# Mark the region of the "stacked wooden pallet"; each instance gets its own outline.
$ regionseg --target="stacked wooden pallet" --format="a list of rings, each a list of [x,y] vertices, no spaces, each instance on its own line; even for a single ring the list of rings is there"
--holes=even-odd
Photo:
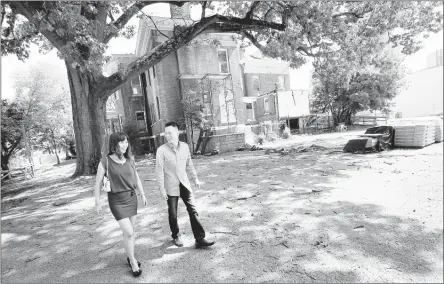
[[[435,122],[435,142],[443,142],[443,119],[433,121]]]
[[[429,145],[435,143],[435,128],[433,124],[427,123],[422,124],[404,125],[393,126],[395,130],[394,147],[424,147]]]
[[[439,116],[430,116],[428,117],[421,117],[397,119],[392,119],[387,121],[387,125],[393,126],[395,130],[395,138],[394,145],[400,147],[424,147],[431,144],[435,142],[443,142],[443,119]]]

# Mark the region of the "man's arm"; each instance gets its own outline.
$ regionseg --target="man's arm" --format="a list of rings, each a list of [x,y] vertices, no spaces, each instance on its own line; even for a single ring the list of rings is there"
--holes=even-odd
[[[156,180],[157,184],[162,197],[166,200],[168,199],[168,196],[165,189],[164,184],[164,154],[161,148],[158,148],[156,154],[156,170],[155,168]]]
[[[197,185],[199,185],[199,179],[198,181],[197,173],[194,166],[192,161],[190,152],[188,147],[186,147],[187,151],[187,157],[186,166],[186,170],[192,181]]]

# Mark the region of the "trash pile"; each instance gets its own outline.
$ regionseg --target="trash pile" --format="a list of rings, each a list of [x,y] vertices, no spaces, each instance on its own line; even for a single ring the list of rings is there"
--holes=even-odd
[[[244,144],[244,145],[236,149],[238,151],[251,151],[264,150],[264,149],[258,146],[254,145]]]
[[[313,144],[309,146],[303,146],[293,147],[287,150],[283,148],[279,149],[269,149],[265,150],[265,154],[278,153],[281,155],[295,154],[305,152],[309,152],[324,151],[328,149],[325,147]]]

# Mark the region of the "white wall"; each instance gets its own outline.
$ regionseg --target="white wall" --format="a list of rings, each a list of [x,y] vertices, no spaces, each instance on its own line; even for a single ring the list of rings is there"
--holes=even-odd
[[[443,111],[443,66],[421,70],[408,75],[406,79],[408,86],[392,101],[396,104],[393,108],[393,112],[402,112],[402,117],[413,117],[433,115]]]

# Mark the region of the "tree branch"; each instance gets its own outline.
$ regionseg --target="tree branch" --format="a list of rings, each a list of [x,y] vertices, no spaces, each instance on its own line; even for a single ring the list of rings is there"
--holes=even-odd
[[[107,78],[102,78],[99,82],[98,94],[102,97],[106,97],[117,89],[128,80],[136,76],[148,68],[156,64],[171,53],[183,46],[202,33],[215,29],[226,32],[240,32],[245,29],[268,28],[279,30],[285,30],[285,25],[261,20],[240,18],[218,15],[214,15],[203,19],[196,23],[186,28],[182,31],[158,46],[145,55],[132,62],[123,72],[118,72]]]
[[[162,35],[167,38],[168,38],[170,37],[164,34],[164,33],[159,30],[155,22],[152,18],[152,17],[146,14],[142,11],[143,14],[151,20],[156,30]]]
[[[174,1],[140,1],[142,2],[137,2],[127,9],[117,20],[110,24],[108,24],[114,26],[115,30],[116,31],[112,32],[105,36],[103,43],[107,43],[113,38],[118,35],[118,31],[120,31],[128,22],[131,18],[145,7],[149,5],[160,3],[167,3],[171,5],[175,5],[179,7],[183,6],[187,1],[180,1],[182,2]]]
[[[253,15],[254,11],[260,3],[259,1],[254,1],[251,6],[249,11],[247,13],[245,17],[245,18],[249,19],[253,18]]]
[[[205,18],[206,12],[206,10],[205,12],[207,6],[209,3],[209,1],[203,1],[202,4],[202,6],[201,19]]]
[[[249,39],[252,44],[256,46],[259,50],[263,51],[265,47],[266,46],[261,45],[254,36],[250,33],[246,31],[243,31],[242,34],[243,35],[248,39]]]
[[[35,2],[23,2],[15,1],[8,4],[17,10],[17,12],[24,16],[26,18],[36,27],[38,32],[45,36],[58,50],[63,50],[63,48],[66,44],[55,32],[48,29],[42,30],[38,29],[42,21],[37,19],[33,15],[36,14],[37,10],[29,5],[29,3],[33,4]],[[79,57],[72,54],[68,54],[64,53],[64,56],[69,60],[73,62],[77,62],[79,64],[83,65],[83,60]]]

